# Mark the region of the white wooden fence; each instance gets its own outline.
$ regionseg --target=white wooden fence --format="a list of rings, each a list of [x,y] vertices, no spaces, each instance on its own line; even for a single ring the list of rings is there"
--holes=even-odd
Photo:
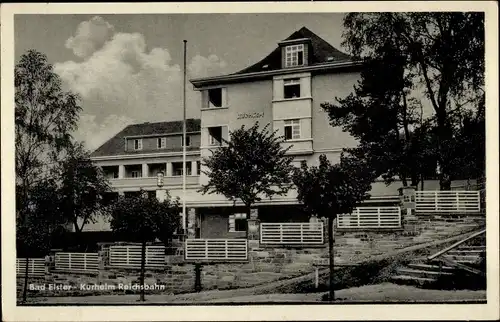
[[[28,264],[28,276],[43,276],[45,273],[45,259],[43,258],[30,258]],[[24,276],[25,272],[26,264],[26,259],[24,258],[17,258],[16,261],[16,275],[19,276]]]
[[[415,191],[415,203],[416,207],[415,209],[417,213],[480,213],[480,191]]]
[[[203,260],[226,261],[242,261],[247,260],[248,255],[247,240],[245,239],[186,239],[185,244],[185,260]]]
[[[350,214],[342,214],[337,217],[337,228],[351,228],[355,229],[372,228],[401,228],[401,207],[358,207]]]
[[[98,253],[82,253],[60,252],[56,252],[55,255],[55,269],[60,270],[74,272],[98,272]]]
[[[111,246],[109,249],[109,265],[113,267],[136,269],[140,269],[141,265],[141,245],[125,245],[123,246]],[[145,267],[150,269],[153,268],[164,268],[165,264],[165,246],[146,246],[146,258]]]
[[[279,244],[302,245],[308,245],[315,244],[313,245],[324,244],[323,222],[318,222],[316,223],[260,223],[260,240],[261,244]]]

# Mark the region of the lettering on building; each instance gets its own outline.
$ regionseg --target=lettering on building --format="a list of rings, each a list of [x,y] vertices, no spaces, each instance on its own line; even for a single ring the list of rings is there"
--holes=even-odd
[[[264,113],[262,112],[255,112],[253,113],[238,113],[237,115],[237,119],[251,119],[262,118],[264,117]]]

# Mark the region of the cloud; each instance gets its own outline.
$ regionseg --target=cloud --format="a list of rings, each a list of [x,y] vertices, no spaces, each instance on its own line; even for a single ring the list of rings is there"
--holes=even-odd
[[[98,15],[90,20],[80,23],[76,31],[75,35],[67,39],[65,46],[69,49],[72,49],[75,55],[82,58],[86,58],[102,47],[105,43],[113,34],[114,27]]]
[[[128,125],[134,123],[134,120],[126,116],[110,115],[105,117],[101,123],[97,122],[95,115],[84,114],[80,116],[78,130],[75,134],[75,138],[81,141],[84,141],[87,149],[94,150],[104,143],[107,140],[116,134]]]
[[[196,55],[192,60],[188,67],[188,71],[193,78],[197,78],[213,76],[221,73],[219,72],[227,67],[226,61],[222,61],[215,55],[211,55],[207,58],[200,55]]]
[[[174,64],[167,48],[154,48],[148,51],[144,36],[139,33],[109,33],[114,28],[101,18],[96,17],[79,25],[76,35],[68,39],[66,45],[71,47],[77,56],[85,58],[81,62],[69,61],[54,64],[55,71],[61,78],[65,87],[81,96],[88,129],[88,122],[95,122],[97,129],[106,123],[109,117],[122,117],[136,122],[177,120],[182,119],[182,71],[179,64]],[[215,55],[207,57],[197,55],[188,63],[188,79],[223,73],[227,64]],[[199,117],[199,93],[195,92],[188,85],[187,102],[188,117]],[[99,141],[102,135],[88,130],[83,130],[91,142]]]

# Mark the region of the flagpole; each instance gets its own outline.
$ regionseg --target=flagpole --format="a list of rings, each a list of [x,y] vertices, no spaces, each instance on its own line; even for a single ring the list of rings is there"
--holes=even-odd
[[[186,64],[187,40],[183,40],[184,46],[183,74],[183,172],[182,170],[183,178],[183,187],[182,210],[182,225],[183,231],[185,235],[187,234],[186,229],[186,200],[185,202],[186,196],[186,159]]]

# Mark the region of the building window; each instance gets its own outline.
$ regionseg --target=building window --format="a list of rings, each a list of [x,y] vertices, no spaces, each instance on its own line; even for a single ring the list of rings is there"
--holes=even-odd
[[[300,137],[300,120],[296,119],[292,120],[286,120],[285,123],[284,130],[285,136],[285,140],[299,139]]]
[[[229,232],[236,232],[241,231],[243,232],[247,230],[247,217],[245,213],[237,213],[229,216]]]
[[[166,138],[164,137],[160,137],[162,138],[157,138],[157,148],[160,149],[165,148],[166,146]]]
[[[134,150],[142,150],[142,139],[135,139],[134,142]]]
[[[285,49],[285,67],[289,67],[300,66],[304,65],[304,45],[302,44],[297,44],[299,45],[295,45],[287,46]]]
[[[131,170],[131,177],[134,178],[138,178],[142,177],[142,171],[137,170],[133,170],[132,172]]]
[[[286,99],[300,97],[300,80],[299,78],[296,78],[292,79],[285,79],[284,82],[284,98]]]
[[[222,91],[223,93],[222,88],[216,88],[212,89],[209,89],[208,92],[209,108],[222,107],[222,98],[223,96]]]
[[[221,146],[222,144],[222,127],[220,126],[216,127],[212,127],[208,128],[209,140],[209,145],[214,146]]]
[[[201,163],[200,161],[196,161],[197,165],[197,175],[200,175],[201,173]]]
[[[183,174],[182,168],[183,162],[173,162],[172,164],[172,168],[173,176],[182,176]],[[190,162],[186,162],[186,175],[191,175],[192,171],[190,166]]]
[[[186,136],[186,147],[190,147],[191,145],[191,138],[190,136]],[[181,142],[182,144],[180,145],[184,146],[184,138],[185,137],[181,136]]]

